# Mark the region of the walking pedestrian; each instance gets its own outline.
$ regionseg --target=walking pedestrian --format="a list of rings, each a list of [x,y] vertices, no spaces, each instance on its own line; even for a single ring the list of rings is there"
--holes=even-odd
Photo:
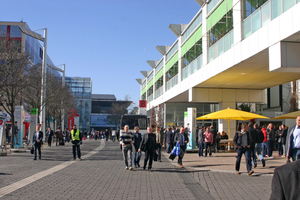
[[[51,130],[51,127],[48,127],[47,136],[48,134],[47,142],[49,147],[51,147],[52,140],[53,136],[53,130]]]
[[[126,165],[125,170],[132,170],[132,151],[133,137],[132,133],[129,132],[129,127],[130,126],[126,125],[124,127],[124,132],[122,132],[121,136],[120,136],[122,148],[123,157]],[[108,138],[108,135],[107,136]],[[106,139],[107,141],[107,138]]]
[[[146,168],[148,160],[149,160],[148,167],[148,172],[149,170],[151,173],[152,168],[153,158],[155,153],[157,152],[156,147],[156,134],[153,134],[152,131],[152,127],[150,126],[148,127],[147,128],[147,133],[144,134],[141,142],[140,145],[138,152],[141,152],[142,149],[145,153],[144,164],[143,169],[146,170]]]
[[[140,127],[136,126],[134,128],[133,138],[134,136],[134,145],[133,145],[135,149],[134,148],[133,155],[133,163],[135,167],[136,169],[136,167],[140,167],[140,164],[139,164],[141,156],[141,152],[138,152],[138,150],[140,146],[141,140],[142,142],[142,136],[140,132],[139,134],[139,128]]]
[[[109,132],[107,128],[105,131],[106,142],[107,141],[108,141],[109,136]],[[124,126],[124,128],[125,128],[125,127]]]
[[[262,143],[262,153],[263,157],[266,157],[267,155],[267,134],[266,125],[263,125],[261,131],[263,132],[264,138],[263,142]]]
[[[255,161],[254,165],[255,167],[257,166],[256,159],[256,152],[262,164],[262,167],[265,167],[265,161],[263,155],[261,153],[262,143],[264,139],[264,135],[262,131],[260,129],[257,123],[255,123],[254,126],[254,131],[255,129],[257,133],[256,134],[256,139],[254,155],[255,155]]]
[[[271,124],[270,122],[269,127],[267,130],[267,148],[268,156],[269,158],[273,158],[272,156],[275,143],[275,130],[272,123]]]
[[[76,160],[76,153],[77,151],[77,156],[79,160],[82,160],[81,157],[80,145],[82,144],[82,135],[81,135],[79,130],[76,125],[73,125],[73,129],[71,131],[72,146],[73,154],[73,160]]]
[[[286,154],[288,161],[291,157],[293,161],[299,160],[300,158],[300,117],[299,115],[296,119],[296,125],[293,127],[291,129],[287,138],[287,152]]]
[[[32,160],[36,160],[37,155],[37,151],[38,151],[39,157],[40,160],[41,158],[41,146],[43,143],[43,133],[44,132],[40,131],[40,127],[38,124],[36,127],[36,131],[34,132],[32,141],[32,145],[34,148],[34,159]]]
[[[158,161],[161,162],[161,149],[164,145],[164,134],[160,127],[158,125],[156,128],[156,144],[157,142],[156,146],[158,155]]]
[[[203,126],[202,125],[198,132],[198,140],[199,146],[198,144],[199,148],[198,153],[199,157],[203,157],[203,153],[204,143],[205,142],[204,139],[204,135],[205,127]]]
[[[246,123],[244,123],[243,122],[241,131],[237,131],[233,140],[234,140],[234,144],[236,145],[237,151],[236,169],[236,174],[240,174],[239,169],[240,171],[240,164],[243,153],[245,155],[246,163],[248,174],[249,175],[253,174],[254,171],[252,170],[251,161],[251,149],[250,151],[251,138],[250,134],[247,130],[248,128]]]
[[[188,137],[186,131],[185,133],[183,126],[180,130],[180,132],[176,133],[175,138],[174,136],[174,141],[179,142],[180,144],[180,155],[178,157],[178,164],[182,169],[183,167],[182,161],[185,153],[185,152],[188,140]]]
[[[211,148],[210,148],[213,144],[213,136],[212,132],[211,132],[209,127],[207,127],[205,133],[203,134],[205,139],[205,157],[207,157],[208,150],[209,152],[209,156],[212,156]]]
[[[257,167],[256,159],[255,150],[255,146],[257,142],[257,132],[255,128],[254,129],[253,124],[251,121],[248,125],[248,131],[252,139],[250,145],[250,147],[251,155],[250,155],[252,163],[252,167],[255,168]]]
[[[169,129],[171,128],[167,128],[167,130],[165,134],[165,143],[167,146],[167,153],[171,153],[171,150],[173,142],[173,134],[171,130]]]

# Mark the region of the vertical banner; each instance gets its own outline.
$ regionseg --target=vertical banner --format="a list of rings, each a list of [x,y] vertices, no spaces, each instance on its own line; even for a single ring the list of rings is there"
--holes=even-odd
[[[196,122],[197,108],[188,108],[187,115],[187,124],[190,124],[185,127],[188,127],[189,141],[187,145],[187,149],[196,149],[196,134],[197,136],[196,129]]]
[[[15,148],[19,148],[23,146],[23,135],[24,131],[23,120],[24,122],[23,115],[23,106],[17,106],[16,105],[14,114],[15,120],[16,122],[17,120],[18,127],[18,131],[14,134],[16,134],[15,137],[15,142],[14,146]],[[14,123],[13,121],[12,123]]]
[[[0,148],[5,145],[7,144],[5,144],[6,142],[6,134],[4,128],[4,120],[0,120]]]
[[[32,138],[34,133],[36,129],[36,125],[38,125],[38,109],[34,108],[32,108],[31,111],[30,125],[30,129],[28,130],[30,130],[28,134],[28,139],[30,147],[32,143]]]

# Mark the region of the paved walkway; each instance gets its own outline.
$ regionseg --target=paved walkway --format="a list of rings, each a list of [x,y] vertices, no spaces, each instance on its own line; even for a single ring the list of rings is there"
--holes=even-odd
[[[193,177],[189,171],[175,167],[164,157],[162,163],[154,162],[152,172],[145,171],[139,168],[132,171],[124,170],[125,166],[118,143],[110,141],[106,142],[97,140],[84,141],[82,148],[83,161],[72,161],[71,144],[64,146],[44,147],[42,150],[42,160],[32,161],[33,156],[29,152],[23,153],[13,153],[5,157],[0,157],[0,198],[3,199],[176,199],[214,199]]]
[[[216,199],[255,199],[269,199],[271,192],[271,185],[274,169],[286,163],[286,158],[282,157],[276,157],[273,159],[266,158],[266,167],[263,168],[261,163],[259,161],[257,168],[253,169],[255,174],[248,176],[246,168],[245,157],[243,156],[240,169],[241,175],[236,175],[235,170],[236,152],[221,153],[213,153],[211,157],[203,157],[199,158],[197,153],[186,153],[183,160],[183,164],[186,169],[191,172],[198,183],[209,193]],[[175,166],[177,166],[176,158],[175,160],[170,162]],[[169,156],[165,151],[164,153],[165,157]],[[275,155],[277,151],[272,154]]]

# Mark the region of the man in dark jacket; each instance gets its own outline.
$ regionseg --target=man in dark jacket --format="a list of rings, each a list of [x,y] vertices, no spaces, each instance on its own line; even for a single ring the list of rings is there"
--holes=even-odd
[[[167,131],[165,135],[165,142],[167,145],[167,153],[170,153],[171,152],[171,148],[173,143],[173,134],[171,130],[169,129],[171,128],[167,128]]]
[[[217,131],[215,130],[213,125],[211,125],[210,128],[210,132],[212,133],[213,137],[213,145],[212,143],[214,150],[214,152],[217,153],[217,145],[216,141]]]
[[[47,138],[48,146],[51,147],[52,140],[53,136],[53,130],[51,130],[51,127],[49,127],[47,133]]]
[[[300,195],[300,178],[299,174],[300,168],[300,160],[297,160],[297,161],[278,167],[275,169],[272,182],[272,192],[270,198],[270,200],[275,200],[294,199],[299,199]]]
[[[145,151],[145,156],[143,169],[145,170],[147,165],[148,159],[149,161],[148,170],[151,171],[152,169],[153,158],[155,153],[156,151],[157,153],[156,146],[156,134],[152,133],[152,127],[150,126],[148,127],[147,128],[147,133],[144,134],[141,142],[140,145],[138,152],[141,152],[141,150]]]
[[[288,132],[288,134],[286,140],[286,150],[287,150],[286,154],[288,161],[291,157],[293,161],[298,160],[300,159],[300,117],[299,115],[296,119],[296,125],[292,127],[291,128]]]
[[[202,126],[201,127],[198,132],[198,138],[199,148],[198,153],[199,157],[203,157],[203,153],[204,143],[205,142],[204,139],[204,134],[203,136],[205,128],[206,127]]]
[[[246,123],[243,123],[242,125],[242,129],[241,131],[237,131],[233,140],[237,148],[237,152],[236,169],[236,174],[240,174],[239,170],[240,168],[240,164],[242,155],[245,154],[247,170],[248,174],[249,175],[253,174],[254,171],[252,170],[251,161],[251,154],[250,145],[252,142],[251,136],[249,132],[247,130],[248,128]]]
[[[181,131],[175,135],[174,140],[176,142],[180,142],[180,154],[178,158],[178,165],[182,168],[183,168],[182,161],[182,160],[184,156],[188,140],[187,132],[186,134],[183,127],[179,130]]]
[[[136,167],[140,167],[140,164],[139,164],[141,156],[141,152],[138,152],[139,147],[142,140],[142,136],[140,132],[139,134],[139,127],[137,126],[135,127],[134,128],[133,137],[135,150],[132,152],[134,152],[133,155],[133,163],[135,167],[136,169]]]
[[[44,132],[40,131],[40,127],[38,124],[36,127],[36,130],[33,135],[32,144],[34,148],[34,159],[32,160],[36,160],[37,155],[37,151],[38,151],[39,157],[40,160],[41,158],[41,146],[43,143],[43,133]]]
[[[251,156],[252,164],[253,168],[256,168],[257,164],[256,162],[255,147],[255,143],[257,143],[257,132],[255,128],[254,129],[253,124],[251,121],[248,125],[248,131],[251,136],[252,140],[251,144],[250,145]]]
[[[282,156],[283,154],[283,146],[282,139],[283,131],[282,126],[279,126],[279,129],[276,131],[275,138],[277,138],[278,152],[279,153],[275,156]]]
[[[273,158],[272,155],[274,147],[275,137],[275,130],[272,123],[271,124],[270,122],[269,127],[267,130],[267,149],[268,157]]]

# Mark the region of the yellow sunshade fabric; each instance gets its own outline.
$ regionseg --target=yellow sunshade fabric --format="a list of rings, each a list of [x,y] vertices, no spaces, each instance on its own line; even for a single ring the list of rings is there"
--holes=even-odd
[[[282,115],[278,117],[272,119],[295,119],[300,115],[300,111],[294,111],[296,112],[287,113],[289,114]]]
[[[197,120],[216,119],[222,119],[230,121],[233,120],[248,120],[257,118],[261,118],[270,119],[270,118],[260,115],[248,112],[233,109],[228,108],[226,109],[208,114],[197,118]]]

